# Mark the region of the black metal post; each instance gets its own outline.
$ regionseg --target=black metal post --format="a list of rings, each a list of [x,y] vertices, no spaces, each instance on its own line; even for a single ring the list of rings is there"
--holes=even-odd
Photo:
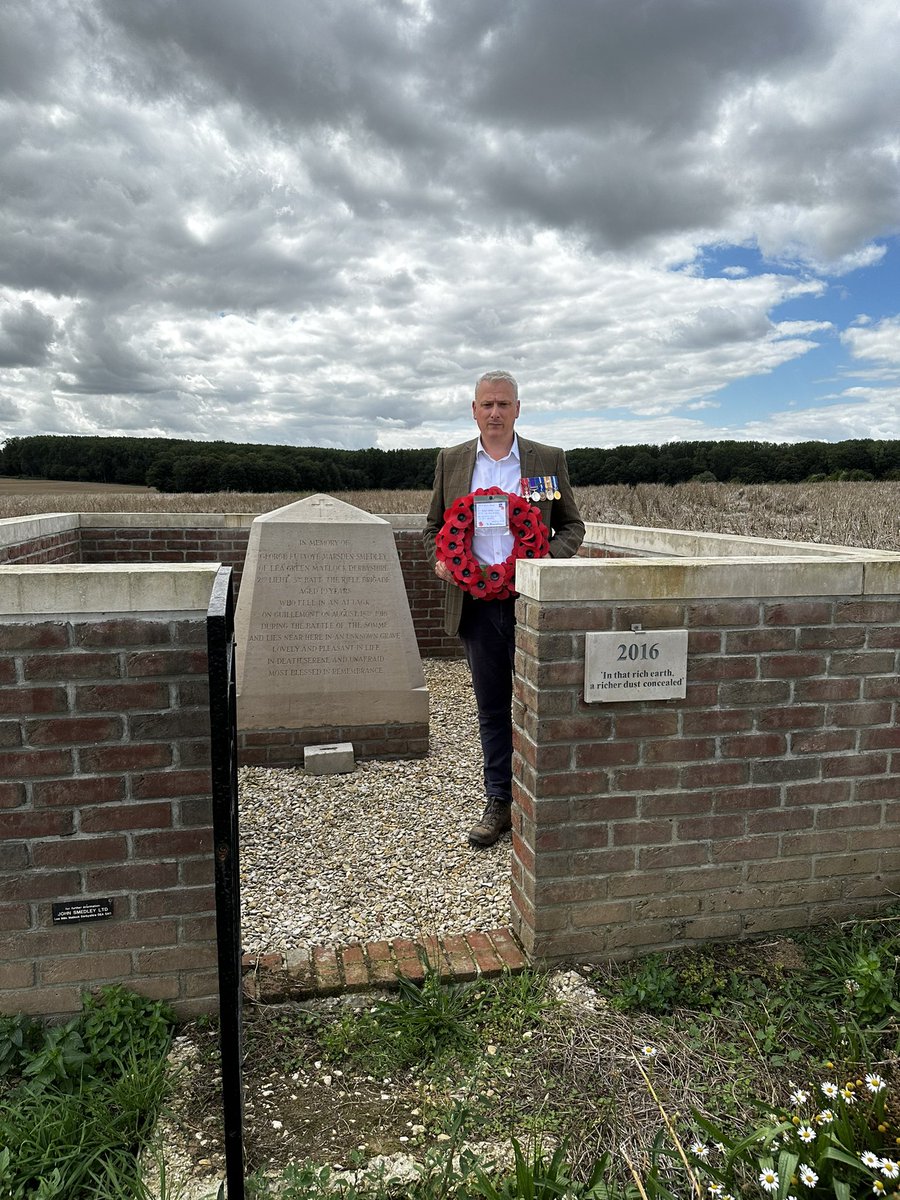
[[[207,613],[207,636],[210,700],[212,792],[220,1020],[220,1037],[227,1195],[229,1200],[245,1200],[243,1130],[242,1033],[242,1000],[237,756],[237,738],[233,588],[231,567],[221,567],[216,576]]]

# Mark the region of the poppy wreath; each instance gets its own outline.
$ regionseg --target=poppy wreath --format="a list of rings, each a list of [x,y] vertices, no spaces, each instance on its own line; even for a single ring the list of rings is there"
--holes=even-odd
[[[538,508],[519,496],[492,487],[478,490],[454,501],[444,514],[444,523],[435,540],[436,558],[449,569],[458,585],[474,597],[487,600],[504,599],[516,594],[512,587],[517,559],[543,558],[548,553],[549,535]],[[482,495],[508,496],[509,501],[509,527],[514,539],[513,551],[505,561],[488,566],[481,564],[472,553],[472,537],[474,530],[474,497]]]

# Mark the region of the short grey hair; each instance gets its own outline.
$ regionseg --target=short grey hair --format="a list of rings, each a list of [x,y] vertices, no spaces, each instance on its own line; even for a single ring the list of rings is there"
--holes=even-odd
[[[475,392],[477,397],[477,391],[482,383],[488,383],[505,382],[510,384],[513,390],[514,395],[514,399],[518,400],[518,385],[516,380],[509,372],[502,370],[493,370],[485,373],[476,381],[475,388]]]

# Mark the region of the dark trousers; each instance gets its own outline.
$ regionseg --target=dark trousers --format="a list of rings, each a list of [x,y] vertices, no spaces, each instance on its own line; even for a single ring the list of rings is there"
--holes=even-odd
[[[511,803],[512,749],[512,686],[515,644],[515,599],[484,601],[467,596],[464,597],[459,633],[471,673],[478,711],[479,726],[484,765],[485,794]]]

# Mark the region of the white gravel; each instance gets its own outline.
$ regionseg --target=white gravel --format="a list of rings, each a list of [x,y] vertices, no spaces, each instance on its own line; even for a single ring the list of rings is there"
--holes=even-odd
[[[427,659],[423,664],[430,697],[430,755],[410,762],[359,762],[353,774],[309,777],[302,768],[245,767],[240,770],[240,837],[243,946],[249,952],[277,951],[312,944],[341,944],[429,934],[457,934],[507,925],[510,905],[510,834],[488,850],[471,850],[465,837],[483,807],[482,767],[474,699],[465,662]]]

